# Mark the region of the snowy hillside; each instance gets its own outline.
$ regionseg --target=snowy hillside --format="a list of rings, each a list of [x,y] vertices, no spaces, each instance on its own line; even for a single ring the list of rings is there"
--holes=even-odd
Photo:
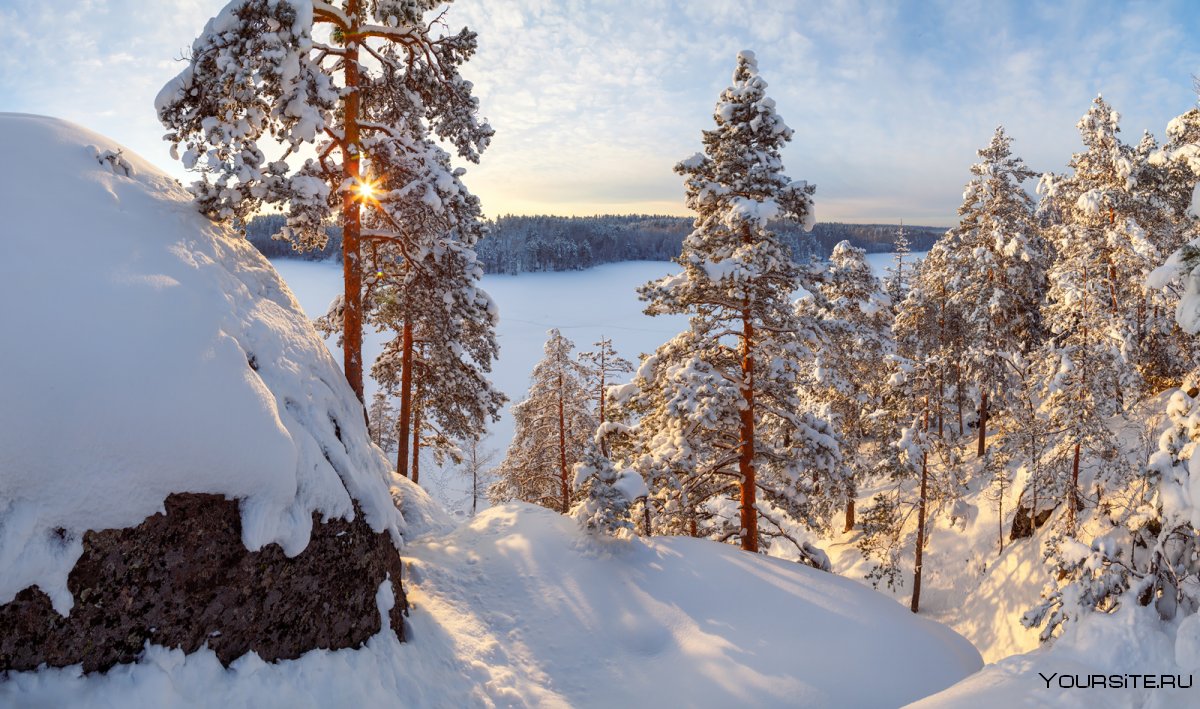
[[[269,263],[244,241],[197,214],[188,194],[157,168],[100,135],[58,119],[0,113],[0,155],[24,166],[20,179],[4,179],[0,207],[5,216],[6,269],[0,281],[0,320],[15,339],[0,350],[0,386],[6,402],[0,413],[0,605],[28,586],[38,584],[61,614],[73,607],[66,576],[82,553],[83,532],[133,526],[162,509],[164,499],[172,492],[218,493],[240,501],[243,542],[251,551],[276,542],[291,556],[307,546],[315,512],[329,519],[354,517],[353,497],[375,531],[390,530],[398,543],[403,523],[388,494],[386,463],[368,440],[361,412],[340,371]]]
[[[414,607],[408,620],[410,641],[402,645],[381,634],[363,650],[313,651],[299,660],[267,665],[249,655],[224,672],[207,650],[191,657],[154,649],[144,664],[82,679],[72,669],[20,675],[0,685],[0,705],[126,706],[135,701],[162,706],[403,706],[412,707],[539,706],[609,707],[622,706],[891,707],[935,692],[978,669],[982,661],[969,643],[941,625],[913,616],[897,604],[853,582],[791,563],[747,554],[725,545],[682,537],[600,543],[580,532],[574,522],[548,510],[515,502],[489,510],[448,535],[432,535],[407,546],[408,588]]]

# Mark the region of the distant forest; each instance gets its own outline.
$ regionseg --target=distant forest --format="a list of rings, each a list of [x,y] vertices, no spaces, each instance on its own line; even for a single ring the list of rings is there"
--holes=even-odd
[[[636,260],[666,261],[678,256],[683,238],[693,229],[692,217],[639,215],[607,215],[588,217],[531,216],[503,216],[489,224],[490,235],[479,243],[477,251],[486,273],[515,274],[525,272],[579,270],[606,263]],[[805,233],[795,224],[780,221],[771,226],[789,242],[797,261],[823,260],[829,256],[834,246],[844,240],[870,253],[891,251],[899,225],[817,223],[811,233]],[[329,243],[321,251],[297,252],[286,242],[272,238],[284,227],[285,218],[280,214],[254,218],[245,228],[248,240],[268,258],[290,258],[317,260],[336,258],[340,253],[340,227],[328,227]],[[906,225],[904,229],[912,251],[927,251],[946,228]]]

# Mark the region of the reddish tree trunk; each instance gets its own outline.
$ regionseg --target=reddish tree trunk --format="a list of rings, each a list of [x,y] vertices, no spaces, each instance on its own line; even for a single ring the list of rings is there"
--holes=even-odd
[[[846,507],[844,532],[850,532],[853,528],[855,524],[855,491],[852,489],[848,498]]]
[[[563,392],[563,378],[559,373],[558,404],[559,444],[562,505],[562,514],[569,514],[570,500],[570,492],[568,484],[567,469],[565,423]]]
[[[402,329],[401,384],[398,441],[399,450],[397,458],[397,474],[408,478],[409,448],[411,438],[412,410],[412,397],[413,379],[412,375],[413,353],[413,333],[410,321],[406,320]]]
[[[928,454],[926,450],[922,456],[922,463],[920,489],[920,494],[918,504],[918,526],[915,557],[913,592],[911,603],[911,612],[918,613],[923,567],[923,548],[925,541],[925,531],[928,459]],[[926,402],[926,408],[924,422],[924,430],[928,432],[929,424],[928,399]]]
[[[742,531],[742,550],[757,552],[759,548],[758,539],[756,501],[756,472],[754,466],[755,441],[754,378],[752,346],[754,332],[750,313],[748,309],[743,312],[742,359],[741,366],[743,379],[742,392],[744,405],[740,413],[740,434],[741,444],[739,456],[739,471],[741,478],[739,493],[740,499],[740,520]]]
[[[347,189],[343,195],[343,234],[342,241],[344,286],[343,339],[344,371],[348,381],[360,402],[364,401],[362,357],[362,321],[360,243],[360,203],[357,194]],[[351,42],[346,45],[344,77],[347,91],[344,110],[343,177],[346,185],[357,185],[361,176],[358,144],[360,139],[358,119],[360,106],[357,44]],[[352,23],[351,34],[358,31],[357,19],[359,0],[348,0],[346,9]]]
[[[422,414],[422,404],[420,394],[420,385],[418,382],[413,415],[412,448],[411,478],[414,484],[419,484],[419,473],[420,447],[422,424],[421,416]]]

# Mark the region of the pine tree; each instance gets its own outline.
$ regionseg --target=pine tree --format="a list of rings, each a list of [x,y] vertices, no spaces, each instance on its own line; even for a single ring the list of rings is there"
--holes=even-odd
[[[491,138],[492,128],[477,120],[477,103],[458,69],[475,52],[476,35],[468,30],[437,37],[423,16],[441,4],[426,0],[343,0],[336,4],[311,0],[233,0],[208,24],[193,45],[187,68],[161,90],[155,105],[175,155],[183,144],[182,163],[202,175],[190,188],[202,212],[214,219],[244,222],[264,205],[282,205],[289,215],[285,236],[300,250],[323,247],[326,223],[336,212],[341,217],[344,290],[339,307],[346,377],[356,394],[363,399],[362,353],[364,249],[382,244],[404,244],[413,221],[407,219],[411,210],[440,215],[443,201],[463,191],[458,177],[427,139],[431,133],[474,163]],[[318,25],[332,30],[330,43],[318,41]],[[446,231],[439,219],[433,231]]]
[[[463,454],[460,466],[460,472],[469,479],[469,496],[471,508],[471,518],[477,514],[479,501],[487,496],[488,488],[496,482],[495,473],[492,466],[499,452],[495,449],[484,447],[482,440],[477,436],[469,439],[463,446]]]
[[[1041,637],[1047,640],[1060,625],[1094,611],[1113,613],[1124,607],[1153,606],[1161,618],[1169,621],[1195,614],[1200,607],[1200,562],[1195,550],[1200,547],[1200,505],[1196,504],[1194,473],[1200,429],[1200,382],[1195,371],[1184,378],[1181,387],[1170,395],[1165,412],[1170,423],[1153,444],[1159,428],[1156,417],[1150,417],[1143,431],[1144,462],[1099,517],[1094,540],[1089,547],[1060,538],[1054,557],[1059,565],[1058,586],[1022,619],[1028,627],[1043,626]],[[1159,204],[1181,204],[1200,178],[1200,110],[1193,109],[1169,123],[1167,145],[1156,152],[1145,138],[1136,150],[1157,173],[1155,178],[1139,175],[1138,186],[1145,191],[1175,192],[1179,200],[1162,197]],[[1200,329],[1197,305],[1200,300],[1200,241],[1195,240],[1194,225],[1174,220],[1169,209],[1154,229],[1160,239],[1194,238],[1190,243],[1177,247],[1166,263],[1152,274],[1146,285],[1154,289],[1168,289],[1175,277],[1182,276],[1186,288],[1176,311],[1177,323],[1190,338]],[[1194,340],[1180,338],[1182,346],[1194,349]],[[1155,221],[1152,216],[1142,215],[1139,223]],[[1183,187],[1163,190],[1171,182]],[[1187,620],[1167,627],[1180,628]],[[1166,291],[1174,299],[1173,287]]]
[[[525,400],[512,407],[516,431],[504,460],[497,470],[500,479],[488,493],[495,502],[517,499],[569,513],[572,503],[570,470],[581,459],[598,425],[590,409],[590,393],[584,382],[586,372],[571,355],[575,345],[556,329],[551,329],[544,349],[545,357],[534,367],[529,391]]]
[[[960,223],[948,236],[953,241],[949,289],[955,310],[963,319],[962,335],[966,342],[963,362],[968,376],[975,384],[979,393],[978,439],[977,456],[984,456],[990,407],[1001,411],[1009,404],[1006,394],[1015,390],[1014,371],[1008,364],[1008,353],[1023,353],[1039,346],[1043,338],[1040,316],[1041,297],[1046,291],[1047,248],[1035,221],[1033,201],[1021,185],[1036,174],[1011,153],[1011,140],[1001,127],[996,129],[989,146],[977,152],[981,161],[971,167],[972,180],[967,184],[959,211]]]
[[[1142,384],[1135,357],[1141,340],[1136,314],[1146,304],[1145,280],[1158,253],[1135,216],[1132,188],[1136,182],[1136,160],[1133,150],[1119,141],[1119,115],[1100,97],[1078,124],[1086,150],[1075,154],[1070,163],[1072,175],[1043,178],[1042,192],[1061,220],[1047,231],[1057,255],[1049,272],[1050,285],[1042,315],[1052,337],[1047,345],[1050,368],[1042,400],[1052,428],[1061,432],[1054,450],[1067,477],[1056,485],[1062,492],[1067,509],[1066,534],[1074,536],[1082,503],[1079,481],[1085,451],[1108,457],[1118,447],[1104,419],[1123,411]]]
[[[769,218],[788,218],[812,228],[814,186],[789,179],[783,172],[780,149],[793,134],[776,112],[752,52],[739,53],[731,87],[722,92],[714,113],[715,128],[702,132],[704,151],[680,163],[675,170],[684,176],[687,204],[697,215],[692,233],[685,239],[678,262],[683,272],[643,286],[639,293],[649,303],[646,314],[689,314],[691,329],[662,347],[643,367],[640,398],[631,406],[646,413],[637,428],[641,439],[631,454],[639,459],[639,471],[653,484],[670,485],[680,511],[692,533],[698,533],[697,513],[725,499],[735,504],[737,517],[713,513],[723,523],[708,534],[719,539],[738,539],[746,551],[760,550],[759,518],[764,518],[772,537],[791,537],[781,513],[803,520],[801,482],[812,469],[832,469],[841,458],[829,425],[804,412],[798,397],[799,359],[806,334],[789,301],[800,282],[801,274],[782,239],[767,226]]]
[[[386,452],[393,450],[396,444],[396,418],[394,410],[391,404],[391,398],[383,391],[377,391],[373,396],[372,401],[368,414],[368,432],[373,442]]]
[[[887,275],[885,289],[891,301],[892,307],[896,308],[908,296],[911,274],[915,272],[914,264],[909,256],[911,252],[911,245],[904,230],[902,220],[900,226],[895,235],[893,246],[893,264],[887,267],[886,271]]]
[[[829,407],[834,424],[844,448],[847,473],[844,477],[846,484],[845,532],[854,527],[857,483],[870,473],[874,466],[863,446],[873,439],[873,414],[880,409],[888,392],[886,367],[880,366],[894,351],[891,332],[892,314],[879,283],[866,260],[866,253],[844,240],[834,247],[827,270],[814,296],[799,301],[798,313],[819,319],[823,335],[820,346],[814,349],[810,372],[804,387],[813,400]]]
[[[931,382],[932,390],[918,392],[910,389],[907,394],[911,398],[908,402],[895,401],[891,408],[898,413],[897,422],[903,424],[912,412],[929,410],[932,429],[941,440],[946,437],[947,421],[957,420],[957,431],[960,436],[966,431],[963,410],[965,395],[964,373],[961,364],[964,358],[966,324],[961,305],[955,296],[963,269],[958,265],[962,254],[958,247],[958,237],[952,232],[948,232],[933,245],[918,266],[908,295],[896,310],[893,329],[898,359],[909,371],[918,371]]]
[[[595,350],[579,353],[579,359],[586,372],[586,382],[596,404],[596,418],[601,424],[607,420],[606,411],[607,388],[612,382],[614,376],[633,372],[632,363],[618,355],[612,344],[612,339],[602,337],[598,342],[594,343]]]
[[[368,260],[376,269],[368,283],[369,321],[380,330],[395,333],[372,367],[372,375],[381,387],[399,397],[397,474],[415,479],[421,445],[430,446],[439,459],[458,450],[453,441],[468,440],[497,418],[506,398],[487,378],[499,350],[495,334],[498,308],[478,283],[483,275],[472,248],[480,233],[474,197],[460,203],[465,213],[457,228],[441,234],[433,234],[407,261],[402,254],[387,255],[383,250],[371,252]]]

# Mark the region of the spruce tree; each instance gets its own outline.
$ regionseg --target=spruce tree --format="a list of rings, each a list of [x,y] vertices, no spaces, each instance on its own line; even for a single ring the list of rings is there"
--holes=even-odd
[[[635,529],[631,516],[631,508],[634,501],[645,497],[647,490],[642,477],[632,470],[618,471],[597,445],[591,445],[586,450],[581,461],[575,464],[573,486],[577,493],[577,502],[570,513],[586,531],[602,535],[615,536],[623,532],[633,533]]]

